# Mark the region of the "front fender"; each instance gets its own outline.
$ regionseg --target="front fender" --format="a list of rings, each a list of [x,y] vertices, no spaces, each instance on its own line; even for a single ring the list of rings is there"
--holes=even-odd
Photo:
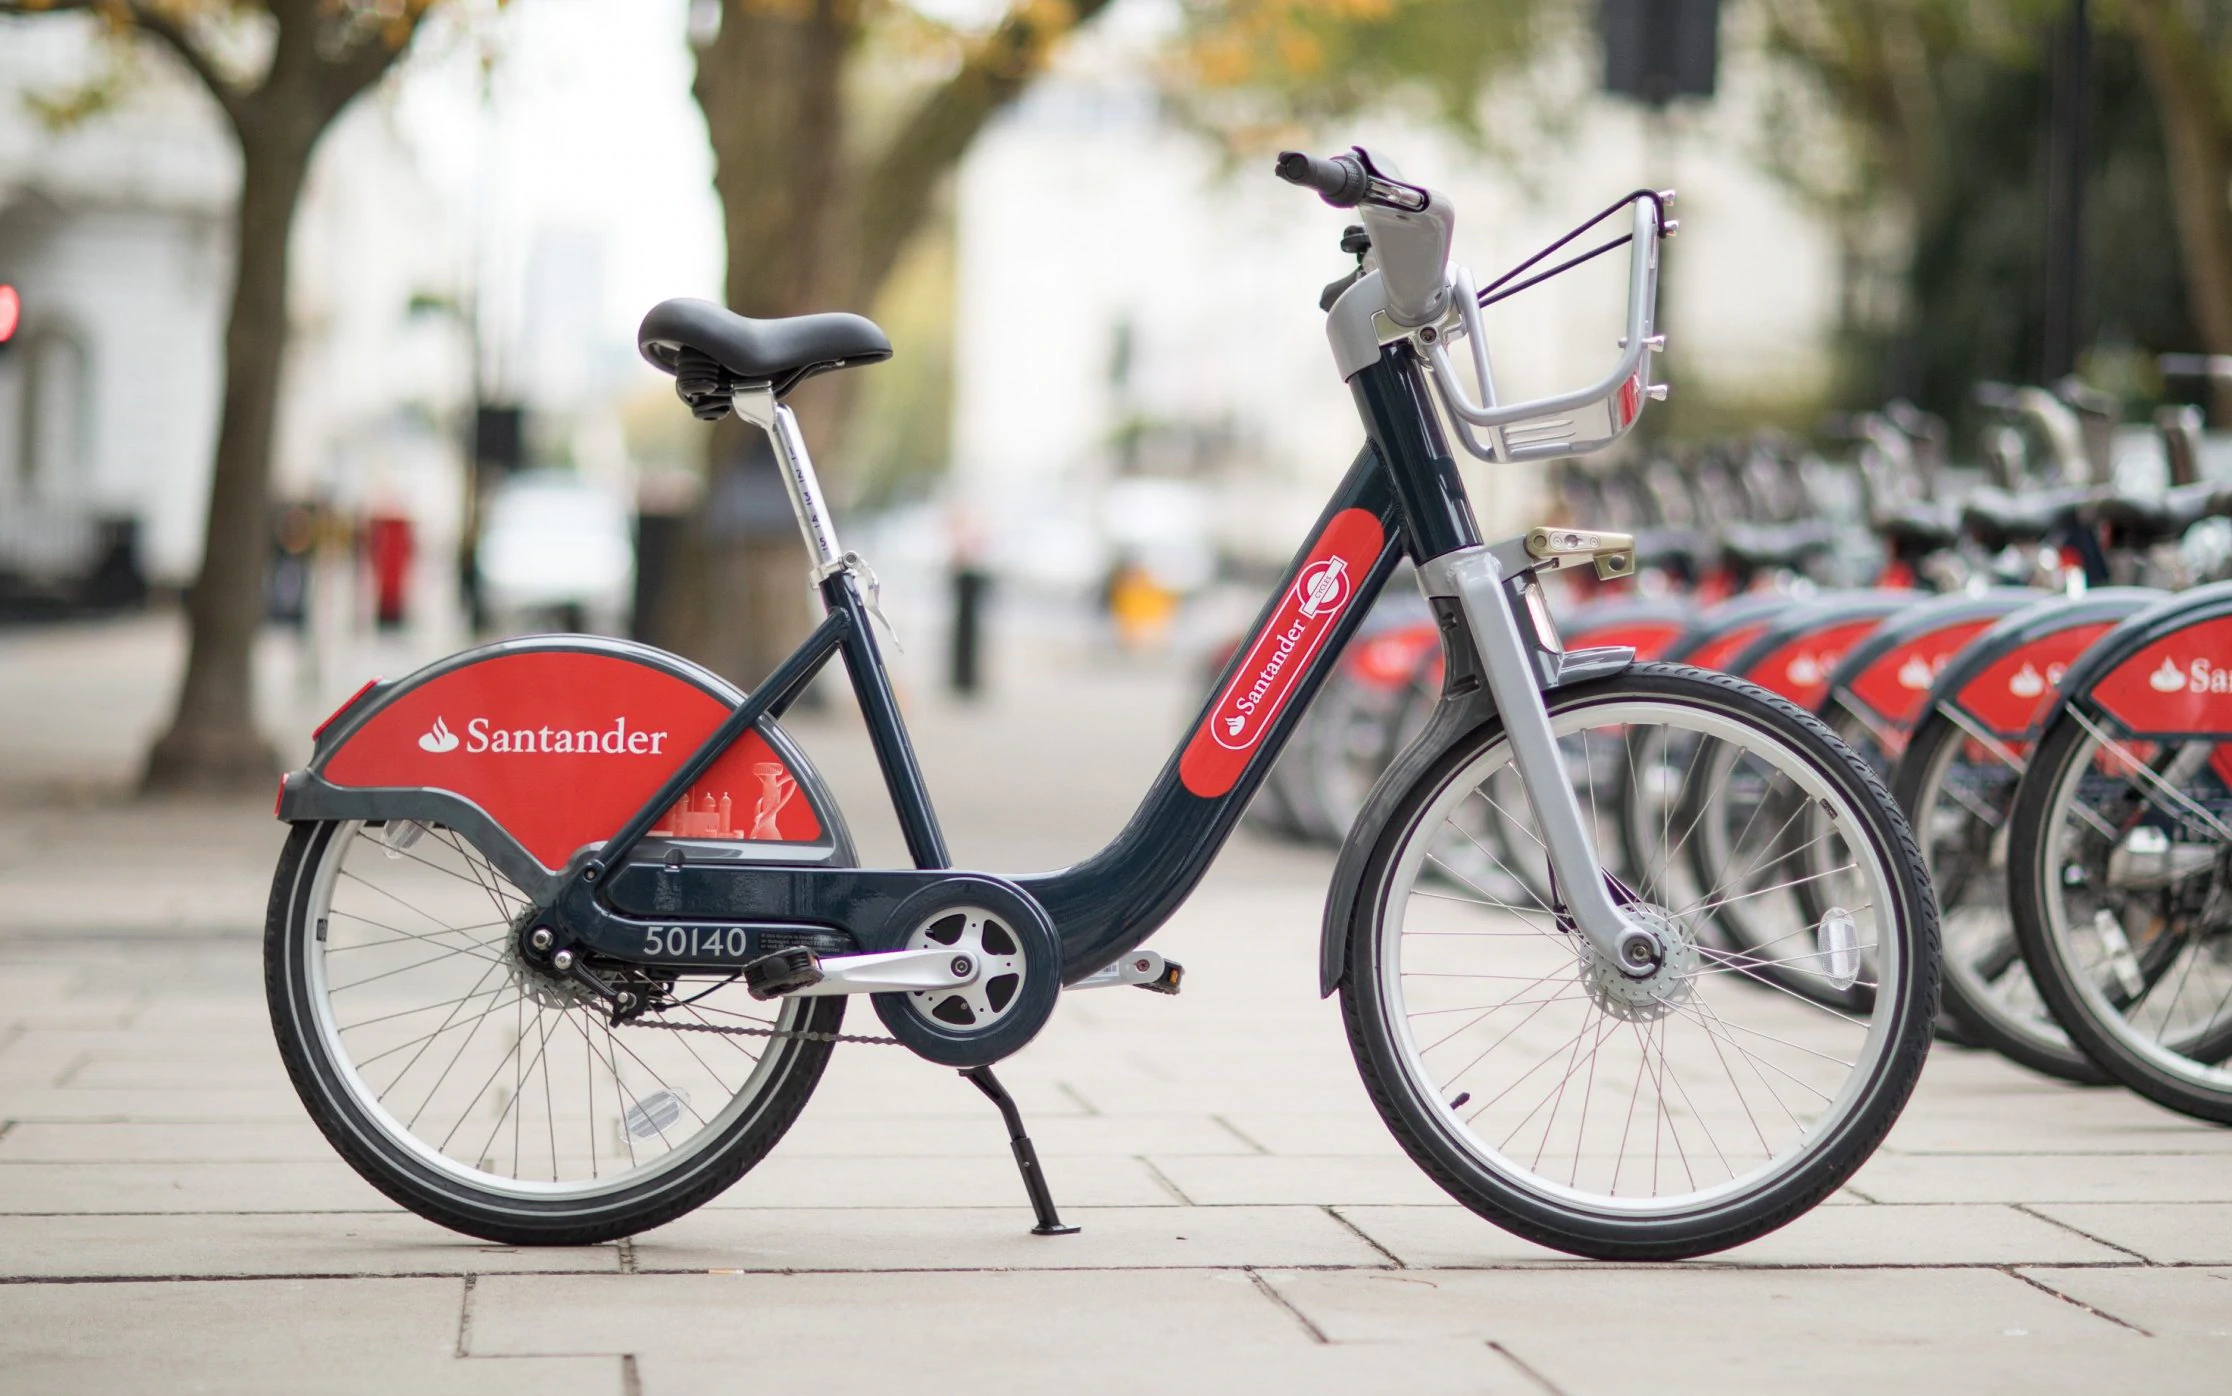
[[[1437,706],[1423,729],[1382,773],[1370,791],[1344,839],[1328,889],[1321,930],[1320,997],[1332,995],[1343,977],[1349,939],[1370,868],[1386,822],[1398,801],[1448,749],[1495,713],[1460,607],[1453,598],[1435,598],[1433,604],[1443,646],[1443,686]]]

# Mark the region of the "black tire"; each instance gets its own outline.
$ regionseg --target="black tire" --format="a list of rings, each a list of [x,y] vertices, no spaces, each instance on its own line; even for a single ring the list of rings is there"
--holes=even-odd
[[[1962,729],[1933,709],[1923,717],[1895,770],[1891,789],[1921,844],[1939,902],[1944,966],[1940,1001],[1958,1036],[2041,1074],[2080,1085],[2107,1085],[2112,1079],[2072,1041],[2042,1002],[2034,1013],[2024,1011],[2034,990],[2021,959],[2013,917],[2008,909],[2006,867],[1992,867],[1990,844],[1994,832],[1981,811],[1994,811],[2001,822],[2011,819],[2018,774],[1999,761],[1984,770],[1963,768],[1960,799],[1947,796],[1946,787],[1968,739]]]
[[[1891,970],[1876,986],[1861,1040],[1868,1059],[1845,1064],[1852,1073],[1832,1099],[1836,1113],[1805,1125],[1793,1115],[1788,1160],[1778,1162],[1762,1132],[1766,1165],[1740,1175],[1733,1164],[1719,1194],[1692,1185],[1695,1206],[1677,1197],[1662,1208],[1620,1192],[1621,1163],[1614,1162],[1609,1191],[1577,1191],[1599,1047],[1619,1028],[1599,1027],[1575,1138],[1573,1185],[1557,1196],[1510,1159],[1472,1135],[1470,1120],[1497,1102],[1490,1099],[1461,1122],[1456,1112],[1473,1101],[1471,1090],[1445,1100],[1469,1066],[1444,1083],[1422,1067],[1428,1049],[1412,1049],[1406,982],[1418,978],[1494,980],[1520,976],[1441,974],[1393,962],[1413,954],[1404,918],[1462,898],[1430,893],[1415,908],[1398,882],[1416,878],[1438,835],[1424,825],[1435,810],[1469,803],[1466,774],[1491,768],[1503,750],[1501,724],[1491,719],[1455,742],[1361,838],[1373,841],[1348,934],[1341,994],[1352,1050],[1376,1108],[1406,1152],[1445,1190],[1475,1213],[1529,1240],[1578,1255],[1607,1259],[1668,1260],[1719,1251],[1766,1234],[1809,1210],[1844,1183],[1875,1150],[1910,1096],[1929,1045],[1937,989],[1937,917],[1915,841],[1879,779],[1812,716],[1743,680],[1676,665],[1645,663],[1620,676],[1547,694],[1553,723],[1628,723],[1651,711],[1687,714],[1713,742],[1738,732],[1798,770],[1850,814],[1889,913],[1873,925],[1886,939],[1868,943]],[[1727,969],[1720,1005],[1764,1004],[1777,1013],[1798,1002],[1816,1014],[1833,1014],[1759,975],[1744,973],[1742,960],[1699,939],[1692,980]],[[1520,949],[1555,957],[1558,929],[1438,930],[1430,916],[1422,935],[1442,941],[1467,936],[1517,937]],[[1580,1043],[1594,1011],[1608,1025],[1614,1017],[1582,982]],[[1578,984],[1593,971],[1578,937],[1568,939]],[[1666,1051],[1676,1029],[1667,1027],[1656,1050],[1666,1079],[1675,1077]],[[1650,1063],[1653,1026],[1635,1029],[1641,1063]],[[1498,1045],[1546,1010],[1536,1006]],[[1740,1099],[1745,1086],[1731,1067],[1729,1086]],[[1554,1106],[1542,1133],[1547,1144],[1560,1107]],[[1655,1078],[1656,1110],[1671,1098]],[[1663,1017],[1669,1023],[1685,1008],[1678,998]],[[1491,917],[1521,911],[1489,903]],[[1499,1098],[1533,1073],[1531,1066]],[[1728,1024],[1715,1007],[1709,1021]]]
[[[265,973],[268,1007],[282,1059],[305,1108],[334,1148],[366,1181],[397,1203],[444,1227],[505,1245],[583,1245],[629,1236],[680,1217],[726,1189],[779,1141],[810,1096],[830,1056],[831,1042],[789,1037],[768,1044],[757,1095],[674,1166],[621,1186],[577,1196],[536,1197],[503,1186],[479,1185],[412,1149],[351,1084],[358,1067],[339,1060],[319,1025],[308,947],[324,940],[323,914],[313,917],[312,897],[321,863],[352,825],[327,822],[295,825],[281,853],[267,912]],[[789,1030],[835,1035],[843,1020],[842,997],[791,1000]],[[552,1166],[556,1172],[558,1147],[553,1133]]]
[[[2219,995],[2212,983],[2200,997],[2215,1004],[2207,1019],[2180,1031],[2150,1034],[2125,1017],[2125,1010],[2149,1003],[2165,982],[2182,996],[2189,982],[2176,972],[2188,954],[2213,961],[2207,973],[2222,981],[2225,929],[2213,904],[2196,917],[2164,916],[2154,937],[2124,951],[2131,959],[2132,988],[2097,981],[2073,943],[2072,902],[2094,902],[2095,916],[2108,916],[2122,928],[2124,909],[2108,910],[2108,878],[2094,867],[2105,862],[2105,840],[2092,836],[2103,847],[2069,846],[2057,810],[2081,796],[2081,781],[2097,771],[2095,738],[2066,709],[2040,742],[2016,797],[2010,832],[2009,891],[2018,942],[2034,983],[2069,1036],[2107,1075],[2146,1098],[2184,1115],[2232,1125],[2232,1072],[2222,1065],[2232,1053],[2232,986]],[[2207,877],[2212,884],[2225,878],[2225,852],[2220,844]],[[2215,885],[2209,895],[2220,899],[2228,889]]]

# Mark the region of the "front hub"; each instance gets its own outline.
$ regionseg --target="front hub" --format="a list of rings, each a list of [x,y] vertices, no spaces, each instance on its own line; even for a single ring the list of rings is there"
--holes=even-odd
[[[1623,912],[1655,933],[1661,952],[1656,966],[1623,965],[1602,953],[1584,936],[1575,937],[1582,955],[1582,984],[1594,1004],[1609,1016],[1632,1022],[1652,1022],[1667,1015],[1691,997],[1700,962],[1695,936],[1685,921],[1665,909],[1649,903],[1637,902],[1623,906]]]

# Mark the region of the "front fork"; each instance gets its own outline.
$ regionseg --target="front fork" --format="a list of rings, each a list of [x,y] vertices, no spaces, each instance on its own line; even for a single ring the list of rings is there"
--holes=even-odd
[[[1597,951],[1631,977],[1647,978],[1664,962],[1665,948],[1657,932],[1628,914],[1615,900],[1554,733],[1542,688],[1588,675],[1598,661],[1615,670],[1633,656],[1595,661],[1587,651],[1564,656],[1553,645],[1535,651],[1526,632],[1543,628],[1531,614],[1523,623],[1519,608],[1540,604],[1532,573],[1568,560],[1596,560],[1601,573],[1612,558],[1632,570],[1632,542],[1614,535],[1538,530],[1527,539],[1462,548],[1422,563],[1417,570],[1426,596],[1453,598],[1462,611],[1540,830],[1548,860],[1572,921]],[[1553,673],[1540,672],[1539,665],[1556,667]]]

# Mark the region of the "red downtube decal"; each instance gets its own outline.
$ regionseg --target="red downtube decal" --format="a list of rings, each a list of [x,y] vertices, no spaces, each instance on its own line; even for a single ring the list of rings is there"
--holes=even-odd
[[[1353,600],[1356,588],[1378,558],[1386,537],[1379,518],[1367,510],[1350,508],[1333,516],[1264,627],[1251,641],[1239,665],[1182,754],[1179,770],[1185,789],[1198,796],[1212,799],[1231,790],[1267,732],[1293,695],[1297,682],[1326,644],[1337,622]]]

